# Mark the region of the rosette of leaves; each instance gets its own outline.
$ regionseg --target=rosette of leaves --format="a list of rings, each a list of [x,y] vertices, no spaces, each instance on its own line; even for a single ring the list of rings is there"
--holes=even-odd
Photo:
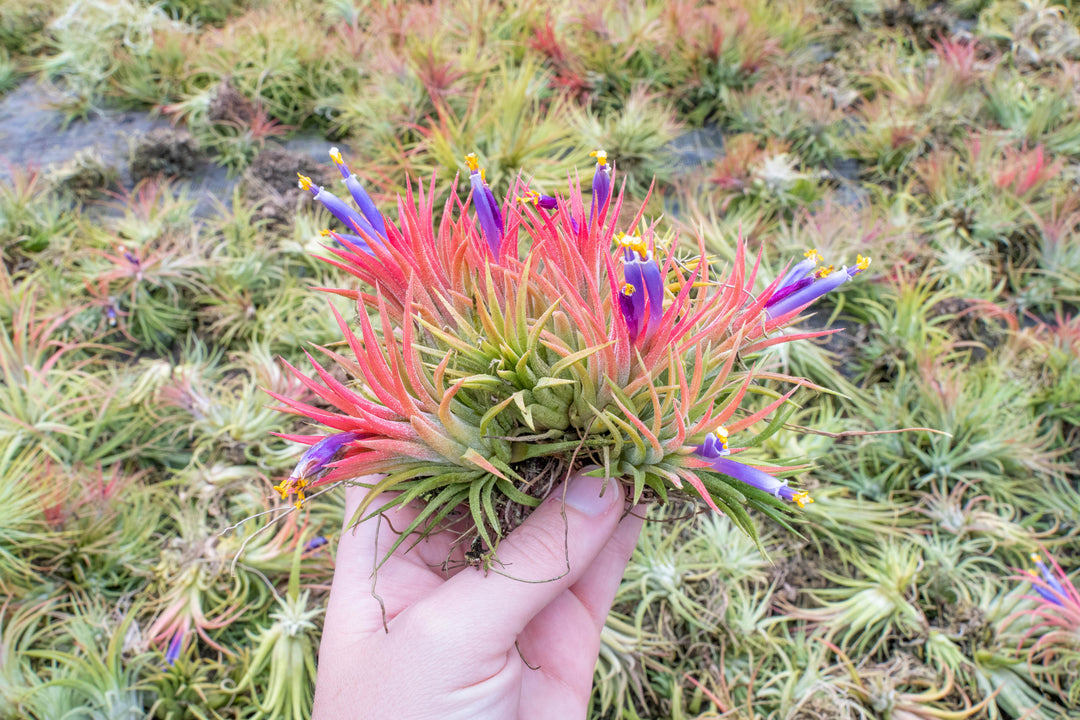
[[[317,486],[347,481],[370,488],[352,521],[357,522],[414,501],[425,507],[400,537],[432,532],[453,522],[472,558],[485,563],[493,559],[499,540],[571,474],[585,470],[625,484],[630,502],[692,497],[727,515],[747,534],[756,535],[748,507],[786,523],[791,501],[810,501],[776,477],[793,474],[793,467],[753,467],[728,458],[727,436],[741,434],[749,447],[780,427],[789,398],[805,380],[768,372],[754,358],[766,347],[813,334],[778,334],[813,299],[859,271],[811,274],[816,254],[759,292],[754,292],[757,267],[740,241],[733,266],[723,275],[713,272],[700,241],[697,258],[681,258],[658,242],[639,211],[623,229],[644,228],[640,235],[621,235],[619,222],[627,199],[611,191],[611,169],[600,151],[590,206],[576,183],[560,198],[538,195],[521,181],[499,202],[487,185],[474,155],[469,157],[471,193],[464,199],[452,192],[436,213],[434,184],[412,188],[397,202],[397,224],[379,213],[335,151],[331,151],[361,212],[301,176],[301,183],[348,228],[325,234],[334,240],[331,262],[358,280],[355,287],[323,289],[355,303],[355,317],[331,308],[344,338],[338,345],[316,348],[313,378],[291,368],[321,403],[274,394],[286,409],[327,427],[319,436],[283,436],[311,446],[293,474],[277,488],[300,501]],[[745,406],[754,392],[772,396],[753,413]],[[782,394],[762,381],[786,383],[791,389]],[[765,431],[749,433],[769,418]]]

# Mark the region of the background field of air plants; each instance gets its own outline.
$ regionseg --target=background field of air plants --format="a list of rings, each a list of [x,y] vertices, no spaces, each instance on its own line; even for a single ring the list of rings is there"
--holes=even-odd
[[[844,328],[844,332],[770,349],[769,371],[807,378],[824,391],[798,390],[781,428],[745,456],[764,465],[811,464],[798,478],[816,500],[794,516],[795,533],[751,512],[765,555],[727,517],[671,503],[647,525],[604,631],[592,710],[593,718],[1080,718],[1080,598],[1077,594],[1080,420],[1080,7],[1067,1],[738,0],[606,3],[197,0],[0,0],[0,641],[0,718],[304,718],[309,711],[315,656],[343,503],[333,491],[272,523],[290,505],[272,489],[289,475],[303,448],[278,437],[322,432],[274,408],[270,395],[314,399],[278,358],[304,369],[306,351],[341,341],[341,330],[319,287],[354,287],[356,280],[320,258],[330,217],[294,187],[296,170],[329,187],[336,176],[325,149],[337,143],[390,220],[409,181],[434,179],[440,209],[458,172],[461,197],[469,192],[464,156],[475,151],[500,195],[520,174],[549,195],[591,175],[590,150],[605,148],[636,202],[656,180],[643,216],[690,256],[701,236],[717,270],[733,266],[739,233],[762,259],[756,292],[810,247],[835,264],[873,255],[871,269],[818,303],[797,331]],[[771,396],[748,396],[746,411],[765,409]],[[344,318],[356,313],[346,297],[334,300]],[[910,426],[940,431],[867,434]]]

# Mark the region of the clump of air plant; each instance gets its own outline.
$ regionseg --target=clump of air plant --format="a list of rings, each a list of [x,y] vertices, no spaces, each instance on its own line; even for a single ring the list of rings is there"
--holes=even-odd
[[[778,333],[821,295],[837,289],[869,265],[864,257],[851,267],[821,266],[813,250],[760,292],[754,291],[758,262],[749,262],[742,242],[726,275],[711,269],[700,238],[697,257],[681,258],[637,212],[630,224],[619,226],[626,197],[614,191],[613,168],[605,151],[597,151],[590,199],[573,182],[564,196],[541,195],[520,180],[502,199],[495,197],[474,154],[468,157],[470,196],[465,202],[453,192],[436,217],[434,184],[409,189],[399,201],[396,225],[379,211],[335,148],[330,152],[359,211],[303,175],[299,181],[344,227],[326,234],[336,242],[331,263],[361,281],[362,287],[327,289],[356,303],[358,320],[353,324],[332,307],[344,340],[339,347],[316,349],[334,368],[326,369],[310,355],[316,378],[296,374],[324,403],[318,406],[272,392],[287,410],[323,424],[328,433],[282,436],[311,446],[296,469],[277,489],[299,505],[313,488],[348,480],[370,488],[354,521],[418,500],[426,507],[400,537],[435,531],[458,508],[466,508],[471,526],[462,536],[489,563],[500,539],[571,474],[585,470],[624,484],[631,501],[696,499],[729,516],[747,535],[756,536],[747,508],[755,508],[784,524],[794,505],[812,502],[806,492],[789,486],[787,478],[799,468],[752,465],[736,457],[779,428],[782,409],[805,380],[766,370],[758,353],[773,345],[815,335]],[[749,394],[769,394],[771,401],[751,411]],[[768,381],[791,387],[786,393],[765,386]]]
[[[1080,593],[1060,565],[1051,557],[1049,567],[1039,553],[1032,553],[1030,559],[1037,569],[1026,569],[1026,578],[1037,595],[1030,598],[1037,603],[1035,610],[1019,611],[1032,614],[1032,626],[1024,638],[1031,641],[1028,651],[1028,664],[1053,674],[1056,679],[1051,681],[1059,695],[1067,697],[1071,706],[1080,701]]]

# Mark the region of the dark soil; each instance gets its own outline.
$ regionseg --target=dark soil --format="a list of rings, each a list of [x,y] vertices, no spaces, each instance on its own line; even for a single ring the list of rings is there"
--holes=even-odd
[[[160,128],[147,133],[135,141],[130,156],[130,173],[133,182],[160,175],[170,178],[189,178],[205,161],[190,133],[186,129]]]
[[[311,194],[298,187],[297,176],[298,172],[310,177],[319,186],[331,186],[339,175],[329,162],[313,158],[307,154],[277,147],[268,147],[259,154],[243,175],[241,180],[243,193],[248,200],[257,205],[256,218],[267,221],[271,226],[287,226],[291,224],[299,203],[305,199],[310,200]]]

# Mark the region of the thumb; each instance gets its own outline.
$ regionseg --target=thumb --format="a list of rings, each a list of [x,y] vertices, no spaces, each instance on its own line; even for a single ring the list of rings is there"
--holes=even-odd
[[[419,617],[422,626],[438,631],[441,636],[458,633],[472,642],[492,643],[496,647],[509,648],[533,617],[578,580],[603,549],[616,530],[624,508],[622,487],[616,480],[579,475],[571,478],[565,486],[554,491],[524,522],[501,541],[496,550],[496,564],[487,572],[461,571],[422,601],[410,608],[409,613]]]

